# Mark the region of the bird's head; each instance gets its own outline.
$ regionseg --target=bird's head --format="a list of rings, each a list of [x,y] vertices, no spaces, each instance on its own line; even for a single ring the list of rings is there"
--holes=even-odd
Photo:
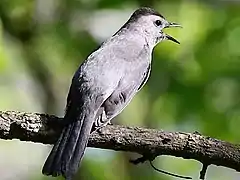
[[[177,40],[171,36],[163,32],[163,29],[167,28],[176,27],[181,27],[181,25],[172,22],[168,22],[161,14],[154,10],[150,8],[146,7],[143,7],[138,9],[132,14],[130,18],[122,28],[128,29],[134,31],[138,31],[139,33],[143,33],[144,36],[146,36],[146,39],[151,42],[155,45],[160,42],[164,40],[170,40],[176,43],[180,44],[178,40]]]

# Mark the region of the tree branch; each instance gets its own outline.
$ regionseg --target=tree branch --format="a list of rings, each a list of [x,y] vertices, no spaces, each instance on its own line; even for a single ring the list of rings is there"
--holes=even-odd
[[[115,125],[110,125],[103,128],[98,132],[91,134],[89,141],[88,146],[98,148],[135,152],[143,155],[144,158],[140,158],[137,162],[143,162],[147,160],[152,160],[156,157],[162,155],[168,155],[185,158],[186,159],[194,159],[199,161],[203,164],[203,168],[201,172],[201,178],[204,178],[208,165],[215,164],[213,165],[223,166],[234,169],[240,173],[240,145],[230,143],[208,137],[203,136],[198,133],[170,132],[161,131],[153,129],[147,129],[135,127],[127,127]],[[55,116],[35,113],[26,113],[11,111],[5,111],[7,112],[0,111],[0,139],[19,139],[23,141],[29,141],[47,144],[53,144],[58,137],[62,126],[62,119]]]

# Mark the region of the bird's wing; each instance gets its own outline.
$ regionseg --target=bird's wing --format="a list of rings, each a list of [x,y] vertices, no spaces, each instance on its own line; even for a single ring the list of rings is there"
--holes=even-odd
[[[140,85],[137,90],[138,91],[142,90],[141,89],[146,83],[150,75],[151,68],[151,64],[149,62],[149,64],[145,72],[144,72],[142,81]]]

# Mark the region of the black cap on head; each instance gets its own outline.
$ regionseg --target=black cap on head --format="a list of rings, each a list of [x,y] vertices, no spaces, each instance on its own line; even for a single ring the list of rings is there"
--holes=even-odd
[[[142,16],[153,15],[160,16],[158,17],[164,18],[160,13],[151,8],[147,7],[142,7],[138,9],[132,14],[131,18],[135,19],[135,20]]]
[[[129,24],[130,24],[137,21],[140,17],[145,16],[151,15],[155,15],[165,19],[162,15],[153,9],[148,7],[143,7],[139,8],[136,10],[135,11],[131,16],[127,22],[119,29],[120,30],[116,32],[113,36],[117,34],[119,31],[120,33],[122,29],[128,28]]]

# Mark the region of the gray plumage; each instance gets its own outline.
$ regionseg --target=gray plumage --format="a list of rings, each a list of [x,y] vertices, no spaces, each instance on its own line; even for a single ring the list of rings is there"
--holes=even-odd
[[[67,100],[67,106],[64,118],[66,124],[62,131],[61,135],[55,144],[51,152],[44,165],[43,170],[43,174],[55,176],[62,175],[68,180],[71,180],[78,168],[86,147],[90,133],[95,130],[102,127],[107,124],[125,108],[136,94],[144,85],[149,77],[151,66],[152,52],[155,45],[161,41],[167,39],[177,42],[174,38],[163,33],[161,29],[172,26],[179,26],[175,23],[170,23],[166,21],[164,17],[154,10],[149,8],[140,8],[134,12],[128,21],[112,37],[107,40],[81,64],[73,77]]]

